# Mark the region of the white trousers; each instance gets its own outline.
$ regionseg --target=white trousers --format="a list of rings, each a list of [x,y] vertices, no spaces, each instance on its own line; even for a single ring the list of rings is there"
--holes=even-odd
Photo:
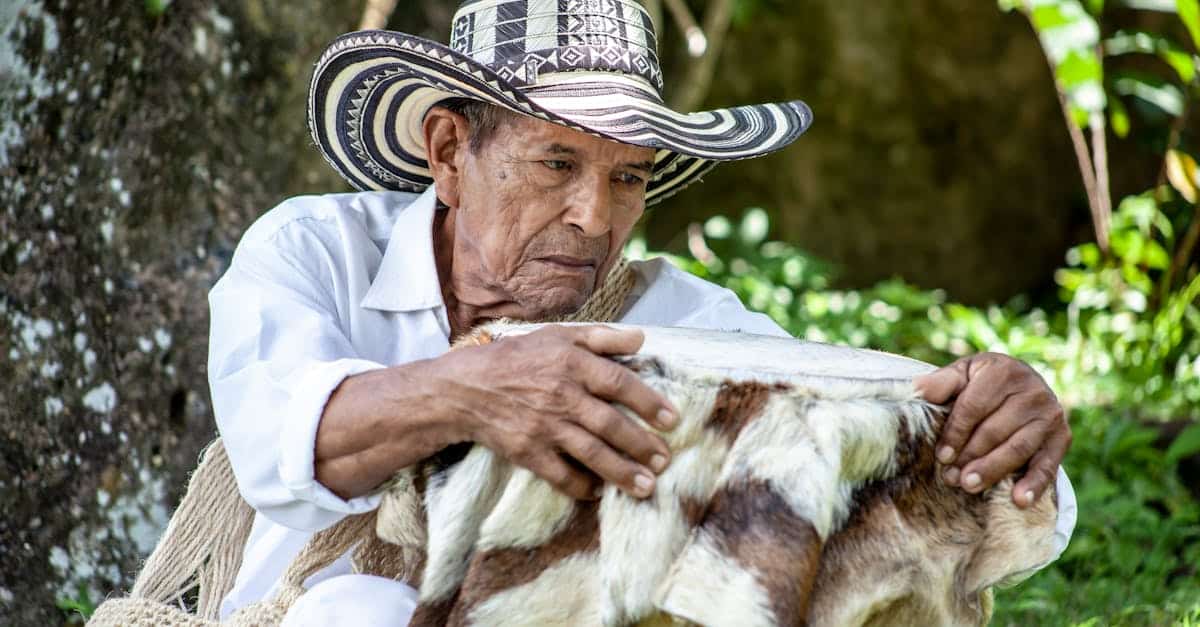
[[[340,625],[362,627],[403,627],[408,625],[417,603],[417,593],[411,587],[390,579],[369,575],[351,574],[332,577],[315,584],[297,599],[281,623],[281,627],[332,627]]]

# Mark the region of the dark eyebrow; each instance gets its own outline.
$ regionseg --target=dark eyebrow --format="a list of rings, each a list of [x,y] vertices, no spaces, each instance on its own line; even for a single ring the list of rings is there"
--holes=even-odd
[[[571,155],[575,155],[577,151],[570,147],[557,143],[553,143],[547,149],[547,151],[554,154]]]

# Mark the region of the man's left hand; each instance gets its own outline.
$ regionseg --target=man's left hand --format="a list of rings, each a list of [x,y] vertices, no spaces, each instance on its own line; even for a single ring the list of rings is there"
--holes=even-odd
[[[945,367],[914,379],[915,388],[929,402],[939,404],[954,402],[935,449],[938,460],[946,466],[942,475],[947,485],[961,485],[968,493],[980,493],[1024,466],[1028,468],[1012,490],[1013,500],[1018,507],[1025,508],[1036,502],[1056,478],[1058,468],[1073,438],[1062,407],[1044,380],[1028,364],[1002,354],[983,353],[961,359]]]

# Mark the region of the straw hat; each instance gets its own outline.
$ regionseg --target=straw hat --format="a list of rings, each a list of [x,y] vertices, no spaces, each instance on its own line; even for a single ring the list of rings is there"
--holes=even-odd
[[[656,38],[649,14],[634,0],[465,0],[454,17],[450,47],[402,32],[360,31],[340,36],[328,47],[316,65],[309,98],[309,122],[313,137],[326,158],[356,189],[422,191],[432,182],[425,158],[422,121],[429,108],[450,98],[471,98],[618,142],[657,149],[654,174],[647,188],[647,206],[668,197],[709,171],[717,162],[750,158],[776,151],[793,142],[812,122],[812,112],[802,101],[742,106],[688,114],[675,112],[664,104]]]

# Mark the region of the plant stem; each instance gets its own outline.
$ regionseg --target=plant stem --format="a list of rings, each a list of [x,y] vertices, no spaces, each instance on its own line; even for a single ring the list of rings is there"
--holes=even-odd
[[[702,104],[709,91],[723,43],[732,23],[734,4],[733,0],[711,0],[705,13],[703,32],[707,38],[707,44],[702,55],[690,65],[678,91],[672,101],[673,108],[685,112],[694,111]],[[668,4],[673,1],[682,4],[682,0],[668,0]]]
[[[1090,114],[1089,121],[1089,126],[1092,136],[1092,152],[1094,161],[1097,204],[1093,211],[1093,218],[1097,239],[1103,249],[1107,250],[1108,246],[1112,212],[1112,205],[1109,176],[1106,134],[1106,125],[1103,112],[1097,111]]]
[[[1049,67],[1062,114],[1074,149],[1078,167],[1087,197],[1098,245],[1105,254],[1109,250],[1108,229],[1111,213],[1111,208],[1106,211],[1097,180],[1097,170],[1092,158],[1083,130],[1075,120],[1067,93],[1057,77],[1057,68],[1043,46],[1043,55]],[[1027,0],[1020,5],[1020,9],[1041,45],[1041,37],[1033,21],[1032,8]],[[1104,196],[1108,196],[1107,185],[1107,157],[1106,149],[1103,155],[1098,155],[1098,159],[1103,159],[1105,166],[1104,170],[1105,186]],[[1097,143],[1099,148],[1107,148],[1101,125],[1101,135]],[[1095,128],[1093,129],[1093,140],[1097,140]]]
[[[395,9],[397,4],[397,0],[367,0],[359,27],[359,30],[365,30],[382,29],[386,27],[391,16]]]
[[[1171,264],[1166,273],[1161,291],[1164,299],[1171,289],[1174,277],[1186,269],[1188,264],[1191,259],[1200,238],[1200,203],[1193,204],[1193,213],[1190,225],[1172,259]]]

